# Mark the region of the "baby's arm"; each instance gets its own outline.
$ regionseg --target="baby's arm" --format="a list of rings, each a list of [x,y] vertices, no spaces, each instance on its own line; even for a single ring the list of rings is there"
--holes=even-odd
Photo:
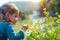
[[[25,32],[21,31],[16,34],[15,33],[12,27],[12,25],[7,25],[5,29],[6,30],[6,34],[9,40],[20,40],[24,38],[24,33]]]

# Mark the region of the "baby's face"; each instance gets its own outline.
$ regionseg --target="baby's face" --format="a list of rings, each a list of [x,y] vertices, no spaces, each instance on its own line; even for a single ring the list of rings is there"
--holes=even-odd
[[[18,12],[16,12],[11,15],[9,15],[9,19],[13,25],[14,24],[17,22],[18,18]]]

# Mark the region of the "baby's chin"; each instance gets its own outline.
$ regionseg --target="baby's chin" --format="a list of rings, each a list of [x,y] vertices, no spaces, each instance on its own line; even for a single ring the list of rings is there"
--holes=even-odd
[[[14,26],[16,23],[13,23]]]
[[[10,23],[14,25],[17,23],[15,22]]]
[[[13,25],[17,24],[15,23],[17,22],[13,23]]]
[[[13,25],[15,25],[17,21],[15,21],[14,20]]]

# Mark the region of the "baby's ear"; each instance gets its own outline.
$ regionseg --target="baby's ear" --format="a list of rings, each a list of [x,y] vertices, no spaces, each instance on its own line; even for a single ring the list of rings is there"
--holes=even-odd
[[[9,17],[9,13],[8,12],[4,15],[7,17]]]

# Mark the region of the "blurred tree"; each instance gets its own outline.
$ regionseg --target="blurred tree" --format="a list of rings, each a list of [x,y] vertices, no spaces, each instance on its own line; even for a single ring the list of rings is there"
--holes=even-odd
[[[50,8],[55,12],[53,13],[57,12],[60,13],[60,0],[54,0],[54,1],[50,3]]]
[[[47,12],[48,10],[50,12],[50,16],[58,16],[54,14],[57,12],[60,14],[60,0],[44,0],[46,1],[43,0],[41,1],[39,6],[40,6],[39,10],[41,15],[44,16],[43,11],[44,8],[47,8]]]
[[[19,14],[19,18],[21,18],[23,20],[29,18],[29,15],[32,14],[32,11],[20,11]]]
[[[45,11],[42,9],[46,8],[47,5],[47,1],[49,0],[43,0],[41,1],[40,1],[39,5],[40,7],[39,8],[40,16],[45,16],[43,12]]]

